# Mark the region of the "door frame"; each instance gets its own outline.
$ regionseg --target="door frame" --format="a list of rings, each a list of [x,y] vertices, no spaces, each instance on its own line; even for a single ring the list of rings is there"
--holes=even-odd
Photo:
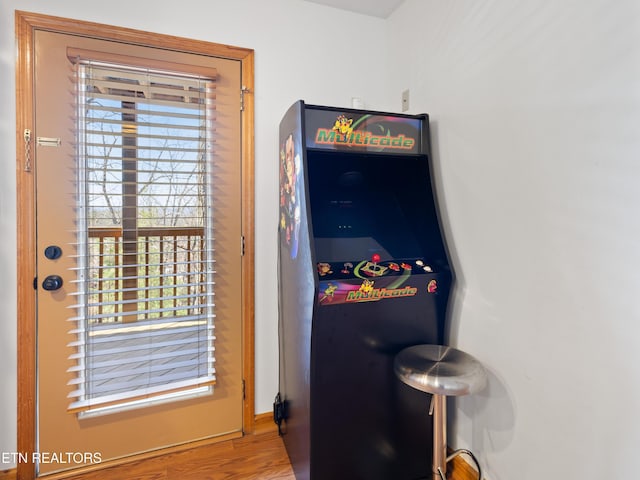
[[[254,50],[90,22],[19,11],[15,11],[15,29],[17,50],[16,67],[16,148],[17,252],[17,352],[18,359],[17,384],[17,451],[29,454],[35,451],[37,434],[36,361],[36,331],[37,319],[35,287],[36,261],[35,173],[37,165],[33,138],[30,145],[25,144],[24,129],[33,130],[35,125],[34,98],[35,31],[43,30],[197,54],[228,58],[241,62],[242,93],[238,91],[238,109],[243,101],[241,142],[242,182],[242,234],[244,238],[244,253],[242,257],[242,330],[244,403],[243,408],[243,433],[253,433],[255,425],[255,388],[254,255]],[[35,465],[30,463],[18,463],[16,477],[20,480],[36,478]],[[105,461],[103,468],[113,464]]]

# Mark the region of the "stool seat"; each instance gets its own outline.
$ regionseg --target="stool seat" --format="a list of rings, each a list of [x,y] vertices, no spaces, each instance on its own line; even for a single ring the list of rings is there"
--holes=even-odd
[[[396,355],[394,363],[395,373],[402,382],[418,390],[428,393],[447,396],[459,396],[474,393],[480,390],[485,386],[487,379],[485,369],[475,358],[464,352],[449,346],[423,344],[406,348]]]
[[[447,457],[446,452],[446,397],[466,395],[476,392],[483,388],[487,381],[486,371],[476,359],[467,353],[448,346],[423,344],[405,348],[397,354],[394,361],[394,371],[398,378],[407,385],[421,391],[432,394],[429,415],[433,415],[433,447],[432,480],[446,480],[447,462],[460,454],[466,454],[470,456],[478,468],[478,479],[482,478],[480,464],[472,453],[465,449],[458,449]]]

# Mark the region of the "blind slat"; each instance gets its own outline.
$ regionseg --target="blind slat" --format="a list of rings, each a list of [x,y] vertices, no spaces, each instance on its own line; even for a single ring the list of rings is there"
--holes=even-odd
[[[119,311],[93,315],[89,314],[84,316],[83,319],[93,320],[97,320],[109,318],[117,318],[128,317],[134,315],[139,315],[154,314],[176,312],[187,310],[200,309],[210,307],[208,308],[213,308],[216,304],[210,303],[200,305],[196,303],[189,306],[183,306],[169,307],[157,309],[140,309],[133,311]],[[179,315],[178,318],[182,319],[188,317],[188,315]],[[137,301],[133,303],[144,303],[144,301]],[[71,319],[79,319],[78,317],[74,317]]]
[[[108,380],[113,378],[113,372],[103,373],[95,373],[103,369],[114,367],[118,366],[118,376],[137,374],[143,374],[154,371],[158,371],[185,366],[200,367],[202,362],[200,356],[212,353],[215,349],[198,346],[194,348],[185,348],[179,356],[171,352],[167,353],[163,353],[159,350],[167,347],[159,346],[156,348],[146,350],[155,350],[153,354],[143,351],[136,352],[135,350],[131,351],[132,355],[125,358],[120,358],[112,360],[108,359],[103,360],[98,357],[92,357],[90,364],[94,372],[91,377],[91,381],[104,380]],[[176,360],[183,357],[194,357],[182,360]],[[156,365],[150,365],[154,362],[164,362]],[[114,353],[109,353],[111,357],[118,354]]]
[[[145,292],[162,289],[174,288],[174,286],[182,288],[199,287],[209,287],[215,285],[215,282],[200,282],[198,283],[182,283],[178,285],[158,286],[149,286],[129,288],[115,289],[101,288],[100,291],[103,294],[117,294],[125,292]],[[69,292],[70,297],[86,294],[83,292]],[[76,304],[75,305],[71,305],[67,308],[82,308],[85,304]],[[108,281],[112,279],[103,279],[103,281]],[[213,292],[206,295],[214,295]]]
[[[203,108],[208,108],[215,111],[215,107],[212,103],[211,105],[201,106],[200,109],[195,110],[191,109],[186,111],[177,111],[174,109],[158,110],[154,112],[158,115],[169,116],[175,119],[188,119],[199,120],[201,119],[200,110]],[[106,114],[120,115],[123,113],[130,113],[130,109],[126,109],[119,106],[113,106],[100,104],[96,104],[92,110],[93,115],[98,113],[98,112]],[[93,118],[105,118],[103,117],[90,117]]]
[[[205,336],[194,339],[188,338],[174,339],[167,339],[160,337],[156,338],[151,342],[143,343],[138,342],[131,347],[125,347],[121,345],[127,341],[124,339],[121,343],[110,341],[103,341],[101,348],[98,352],[92,352],[91,356],[94,360],[100,356],[119,354],[128,352],[143,351],[151,348],[155,349],[189,345],[190,344],[197,344],[212,341],[216,338],[213,335],[205,334]],[[214,351],[213,347],[203,349],[203,351]],[[164,355],[156,358],[167,358],[171,355]],[[182,355],[186,353],[186,350],[181,350],[179,354]],[[130,361],[136,357],[131,357],[126,360]],[[108,345],[112,343],[115,345],[111,348]],[[136,340],[133,337],[127,340]],[[118,365],[117,361],[113,365]],[[74,342],[69,345],[72,346]]]
[[[129,158],[126,158],[122,156],[104,156],[96,155],[94,151],[92,154],[86,156],[88,159],[104,161],[110,160],[119,161],[129,161],[133,159]],[[162,158],[136,158],[137,162],[152,162],[155,164],[171,164],[175,163],[175,160]],[[201,165],[201,159],[183,159],[179,161],[181,164],[188,165],[192,164]]]
[[[116,113],[109,110],[105,110],[100,117],[92,117],[87,123],[85,134],[90,135],[99,135],[111,138],[125,136],[136,136],[143,139],[162,139],[162,135],[158,134],[157,130],[160,128],[171,129],[173,134],[179,138],[198,138],[198,135],[206,136],[212,130],[204,124],[190,121],[199,116],[186,114],[176,115],[166,115],[161,118],[156,117],[152,117],[148,120],[150,116],[139,111],[130,112],[136,116],[135,130],[128,130],[122,128],[134,126],[130,124],[123,125],[122,121],[110,118],[109,114]],[[118,128],[110,128],[105,131],[106,125]]]
[[[138,268],[147,267],[174,266],[178,267],[195,266],[209,265],[213,263],[213,260],[195,260],[191,261],[183,261],[155,263],[131,263],[124,266],[119,264],[117,265],[108,266],[102,265],[103,266],[74,267],[68,270],[85,270],[96,271],[112,269],[128,268],[133,267]],[[154,275],[137,275],[134,277],[130,276],[114,277],[110,278],[110,280],[126,280],[134,278],[163,278],[172,277],[178,275],[197,275],[207,273],[203,270],[194,270],[184,273],[180,272],[168,274]]]
[[[127,325],[119,324],[115,326],[111,325],[94,325],[80,331],[82,334],[86,332],[93,337],[92,344],[106,343],[112,341],[114,330],[121,331],[126,331],[127,339],[130,340],[144,339],[150,341],[155,341],[176,334],[181,335],[194,332],[194,329],[201,330],[207,330],[206,334],[213,338],[212,329],[209,329],[206,323],[211,317],[202,317],[186,321],[174,322],[179,325],[192,323],[192,325],[184,327],[180,326],[173,326],[169,328],[155,328],[160,326],[151,321],[144,329],[136,325],[126,324]]]
[[[132,382],[128,381],[128,377],[122,377],[122,381],[116,384],[111,388],[106,388],[97,381],[95,385],[91,385],[92,389],[97,392],[103,394],[111,394],[120,390],[125,392],[129,395],[135,394],[136,390],[146,391],[150,387],[156,385],[166,385],[165,388],[173,383],[188,380],[200,374],[199,380],[199,384],[209,381],[215,380],[215,370],[210,373],[191,369],[187,367],[182,367],[182,371],[178,370],[167,374],[163,376],[166,380],[166,384],[160,383],[151,384],[135,383],[132,388]],[[86,388],[80,388],[75,390],[76,396],[86,393]],[[75,385],[68,385],[73,387]]]
[[[208,375],[199,378],[179,381],[174,382],[168,385],[163,385],[144,388],[140,388],[134,391],[108,395],[104,395],[99,398],[94,398],[89,400],[82,398],[86,396],[83,389],[71,392],[68,396],[69,399],[81,399],[71,403],[68,407],[67,411],[74,413],[90,410],[90,409],[116,405],[137,400],[146,399],[152,400],[154,398],[164,394],[169,394],[189,389],[215,385],[215,375]]]
[[[141,297],[134,299],[127,300],[109,301],[97,303],[91,303],[89,302],[83,305],[73,305],[67,308],[78,308],[86,306],[88,308],[93,308],[101,306],[120,306],[134,304],[138,304],[143,302],[152,303],[163,303],[194,298],[205,298],[212,297],[215,295],[212,293],[192,294],[168,296],[150,297]],[[179,285],[172,285],[164,287],[156,287],[150,290],[172,290],[182,287]],[[197,308],[193,305],[187,305],[182,307],[182,309]],[[196,307],[201,308],[200,303]]]
[[[186,110],[195,110],[200,109],[205,106],[210,109],[212,105],[207,104],[210,100],[206,103],[198,97],[190,96],[184,101],[179,102],[166,99],[165,100],[144,98],[138,98],[134,96],[120,95],[109,95],[93,94],[88,97],[95,101],[98,100],[106,101],[131,102],[135,100],[140,100],[144,101],[144,104],[150,104],[167,107],[173,107],[177,105]],[[198,102],[194,102],[189,100],[198,100]]]
[[[93,78],[86,85],[90,88],[94,88],[101,92],[121,91],[131,90],[142,93],[149,94],[149,98],[153,98],[151,95],[155,94],[173,96],[185,96],[204,97],[214,89],[205,88],[202,84],[196,82],[172,83],[167,83],[153,82],[147,81],[145,77],[140,75],[133,76],[122,73],[118,73],[119,78],[115,78],[111,72],[100,75],[96,68],[93,73]]]

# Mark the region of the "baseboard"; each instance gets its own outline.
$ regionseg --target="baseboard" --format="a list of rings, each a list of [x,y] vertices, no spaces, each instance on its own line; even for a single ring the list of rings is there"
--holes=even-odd
[[[258,414],[255,416],[254,429],[254,434],[260,434],[273,432],[277,431],[277,426],[274,421],[272,412],[267,412],[265,413]]]
[[[16,480],[17,478],[17,471],[14,467],[14,469],[4,470],[0,471],[0,480]]]
[[[447,466],[447,472],[450,480],[478,480],[478,471],[470,464],[460,455],[454,457]]]

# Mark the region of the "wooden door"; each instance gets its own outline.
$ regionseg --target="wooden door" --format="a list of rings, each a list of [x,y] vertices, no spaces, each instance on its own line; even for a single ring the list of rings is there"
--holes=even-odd
[[[241,435],[243,426],[243,347],[241,258],[242,218],[240,105],[241,69],[238,61],[150,48],[119,42],[101,40],[38,30],[35,34],[34,105],[35,123],[31,138],[35,155],[37,311],[37,433],[38,471],[41,475],[213,437]],[[72,65],[68,57],[70,49],[138,59],[149,59],[155,66],[164,62],[217,69],[216,106],[217,116],[215,150],[211,160],[213,229],[215,234],[215,347],[216,383],[211,391],[173,401],[152,401],[123,406],[110,412],[88,409],[78,412],[69,408],[73,400],[68,397],[74,389],[74,355],[80,355],[73,326],[74,308],[78,301],[77,271],[79,267],[78,228],[84,228],[78,221],[78,170],[77,109],[73,94]],[[47,290],[56,275],[63,284],[57,289]],[[51,246],[59,247],[61,255],[51,255]]]

